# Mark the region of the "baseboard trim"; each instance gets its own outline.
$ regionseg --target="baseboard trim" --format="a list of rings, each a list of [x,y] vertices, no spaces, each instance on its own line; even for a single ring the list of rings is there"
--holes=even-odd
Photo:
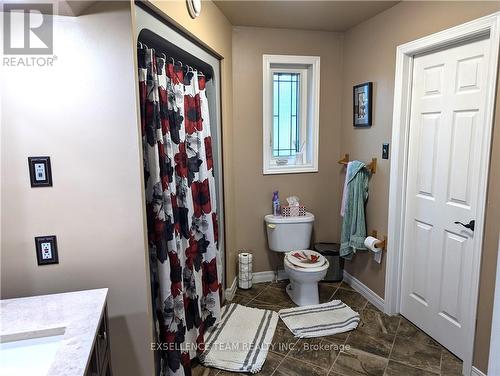
[[[364,284],[344,270],[343,275],[343,281],[351,286],[356,291],[364,297],[379,310],[384,311],[384,299],[379,296]],[[275,277],[275,271],[265,271],[261,272],[254,272],[252,275],[253,284],[274,281]],[[237,276],[231,285],[231,287],[225,290],[225,296],[227,300],[231,301],[236,293],[237,287]],[[278,270],[278,280],[283,280],[288,278],[286,274],[285,270]],[[481,373],[478,374],[473,376],[481,376]]]
[[[475,367],[474,366],[472,367],[471,376],[487,376],[487,375]]]
[[[226,300],[230,301],[233,299],[237,289],[237,277],[235,277],[230,287],[225,290],[225,296]]]
[[[261,272],[254,272],[252,275],[252,281],[255,285],[255,283],[269,282],[274,281],[275,277],[275,271],[265,271]],[[286,274],[285,270],[278,270],[278,280],[283,280],[288,278]]]
[[[262,272],[256,272],[252,273],[252,280],[253,284],[267,282],[271,282],[275,280],[275,271],[264,271]],[[238,277],[236,276],[232,283],[230,287],[226,289],[224,293],[225,297],[228,301],[232,300],[237,290],[238,282]],[[284,270],[278,270],[278,280],[283,280],[288,278]]]
[[[383,312],[384,310],[384,299],[382,298],[374,292],[363,283],[354,277],[344,270],[343,273],[343,281],[348,284],[356,291],[366,298],[370,303]]]

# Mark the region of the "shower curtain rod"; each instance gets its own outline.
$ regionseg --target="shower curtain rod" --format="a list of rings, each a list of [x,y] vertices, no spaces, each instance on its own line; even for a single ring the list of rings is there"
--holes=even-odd
[[[171,61],[174,66],[177,62],[183,69],[185,67],[189,73],[189,71],[194,71],[198,72],[198,74],[204,77],[205,77],[204,73],[200,70],[198,70],[187,64],[183,64],[180,60],[176,60],[172,57],[168,57],[168,59],[165,53],[160,54],[162,55],[156,55],[156,51],[154,48],[150,48],[153,50],[156,57],[161,57],[167,60],[167,59]],[[144,48],[148,49],[149,48],[145,43],[138,41],[137,42],[138,46],[142,49]]]

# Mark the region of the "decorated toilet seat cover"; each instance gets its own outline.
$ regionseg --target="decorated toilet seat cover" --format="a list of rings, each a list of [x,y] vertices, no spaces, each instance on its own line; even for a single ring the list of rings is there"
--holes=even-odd
[[[303,268],[316,268],[321,266],[327,261],[322,255],[317,252],[310,250],[298,250],[296,251],[291,251],[286,254],[287,260],[294,265]]]

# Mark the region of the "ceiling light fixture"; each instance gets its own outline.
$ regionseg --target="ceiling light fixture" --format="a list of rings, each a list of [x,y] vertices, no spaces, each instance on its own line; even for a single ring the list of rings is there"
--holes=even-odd
[[[198,17],[200,15],[202,6],[202,1],[200,0],[185,0],[187,1],[187,5],[190,16],[194,19]]]

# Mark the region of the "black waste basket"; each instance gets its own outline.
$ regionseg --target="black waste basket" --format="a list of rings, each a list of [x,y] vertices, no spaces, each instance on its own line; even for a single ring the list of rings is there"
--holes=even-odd
[[[337,243],[315,243],[314,250],[321,254],[327,259],[329,263],[329,267],[326,275],[323,281],[329,282],[333,282],[342,281],[343,277],[344,259],[340,257],[339,251],[341,246]]]

